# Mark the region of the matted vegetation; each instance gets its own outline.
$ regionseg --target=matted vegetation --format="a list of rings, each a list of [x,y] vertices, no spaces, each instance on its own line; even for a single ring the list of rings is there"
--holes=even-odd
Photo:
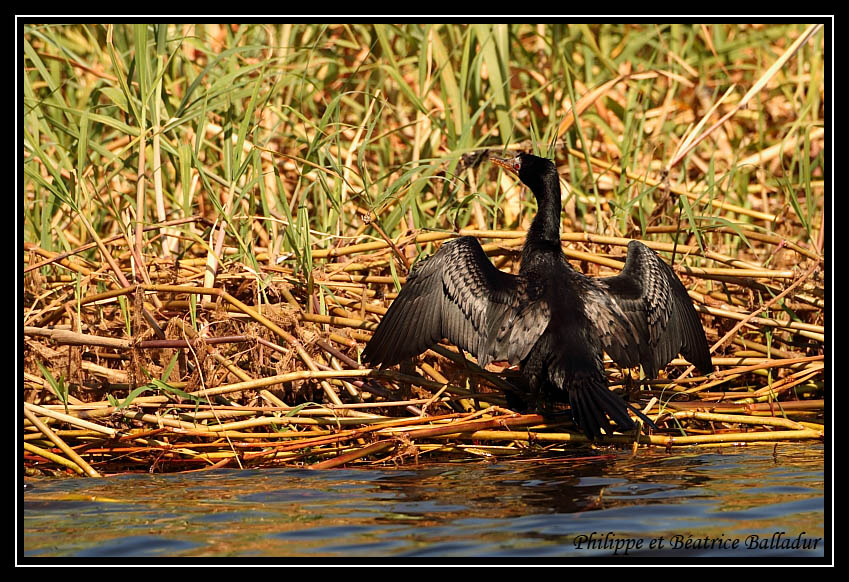
[[[757,25],[369,25],[23,25],[23,320],[24,462],[28,471],[89,474],[286,465],[314,467],[526,456],[541,461],[575,446],[707,446],[824,437],[824,30],[814,24]],[[717,371],[702,378],[683,360],[674,360],[659,379],[639,382],[639,371],[608,366],[611,385],[656,420],[657,432],[609,436],[591,445],[564,415],[521,414],[508,410],[501,390],[516,372],[494,363],[482,371],[452,346],[440,345],[399,370],[369,370],[357,357],[414,262],[457,233],[478,235],[499,269],[512,270],[535,206],[520,184],[485,161],[486,150],[529,150],[556,159],[563,183],[563,251],[585,273],[608,276],[621,267],[627,241],[638,237],[673,264],[702,316]]]

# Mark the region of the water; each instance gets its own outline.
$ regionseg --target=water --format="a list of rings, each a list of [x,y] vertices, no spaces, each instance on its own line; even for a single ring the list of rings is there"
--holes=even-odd
[[[304,469],[220,470],[201,473],[164,475],[126,475],[100,479],[27,479],[23,496],[22,561],[40,563],[39,557],[123,558],[196,557],[404,558],[603,558],[626,555],[665,558],[761,557],[820,558],[831,555],[825,529],[823,447],[809,443],[677,453],[642,451],[635,457],[620,451],[602,455],[586,451],[550,460],[447,463],[386,468],[315,471]]]

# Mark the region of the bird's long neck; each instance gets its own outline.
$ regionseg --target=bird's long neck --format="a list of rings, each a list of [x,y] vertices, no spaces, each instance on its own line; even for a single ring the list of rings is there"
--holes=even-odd
[[[544,174],[541,178],[541,182],[532,189],[538,203],[538,211],[529,228],[521,262],[526,263],[534,254],[546,249],[560,251],[560,222],[561,204],[559,179],[556,172]]]

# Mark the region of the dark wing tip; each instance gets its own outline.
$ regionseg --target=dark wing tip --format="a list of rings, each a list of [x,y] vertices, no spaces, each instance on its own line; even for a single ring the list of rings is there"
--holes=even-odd
[[[438,315],[442,300],[441,265],[436,255],[418,263],[411,272],[406,284],[387,310],[361,354],[362,361],[369,364],[385,367],[394,365],[405,359],[418,355],[437,342],[440,338]]]

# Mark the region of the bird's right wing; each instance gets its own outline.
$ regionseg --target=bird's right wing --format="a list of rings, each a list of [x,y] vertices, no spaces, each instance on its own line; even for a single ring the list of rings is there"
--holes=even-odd
[[[679,353],[705,373],[712,371],[711,356],[701,321],[686,290],[672,269],[653,251],[638,241],[630,241],[624,267],[620,274],[612,277],[594,279],[585,296],[586,312],[601,336],[605,351],[620,365],[628,367],[641,364],[649,377],[655,377],[658,371]]]
[[[524,359],[548,324],[550,312],[540,283],[500,271],[491,262],[476,239],[472,237],[459,237],[443,244],[437,253],[416,265],[403,288],[386,313],[362,355],[363,361],[376,365],[389,366],[421,353],[444,338],[474,355],[482,367],[494,360],[507,360],[514,364]]]

